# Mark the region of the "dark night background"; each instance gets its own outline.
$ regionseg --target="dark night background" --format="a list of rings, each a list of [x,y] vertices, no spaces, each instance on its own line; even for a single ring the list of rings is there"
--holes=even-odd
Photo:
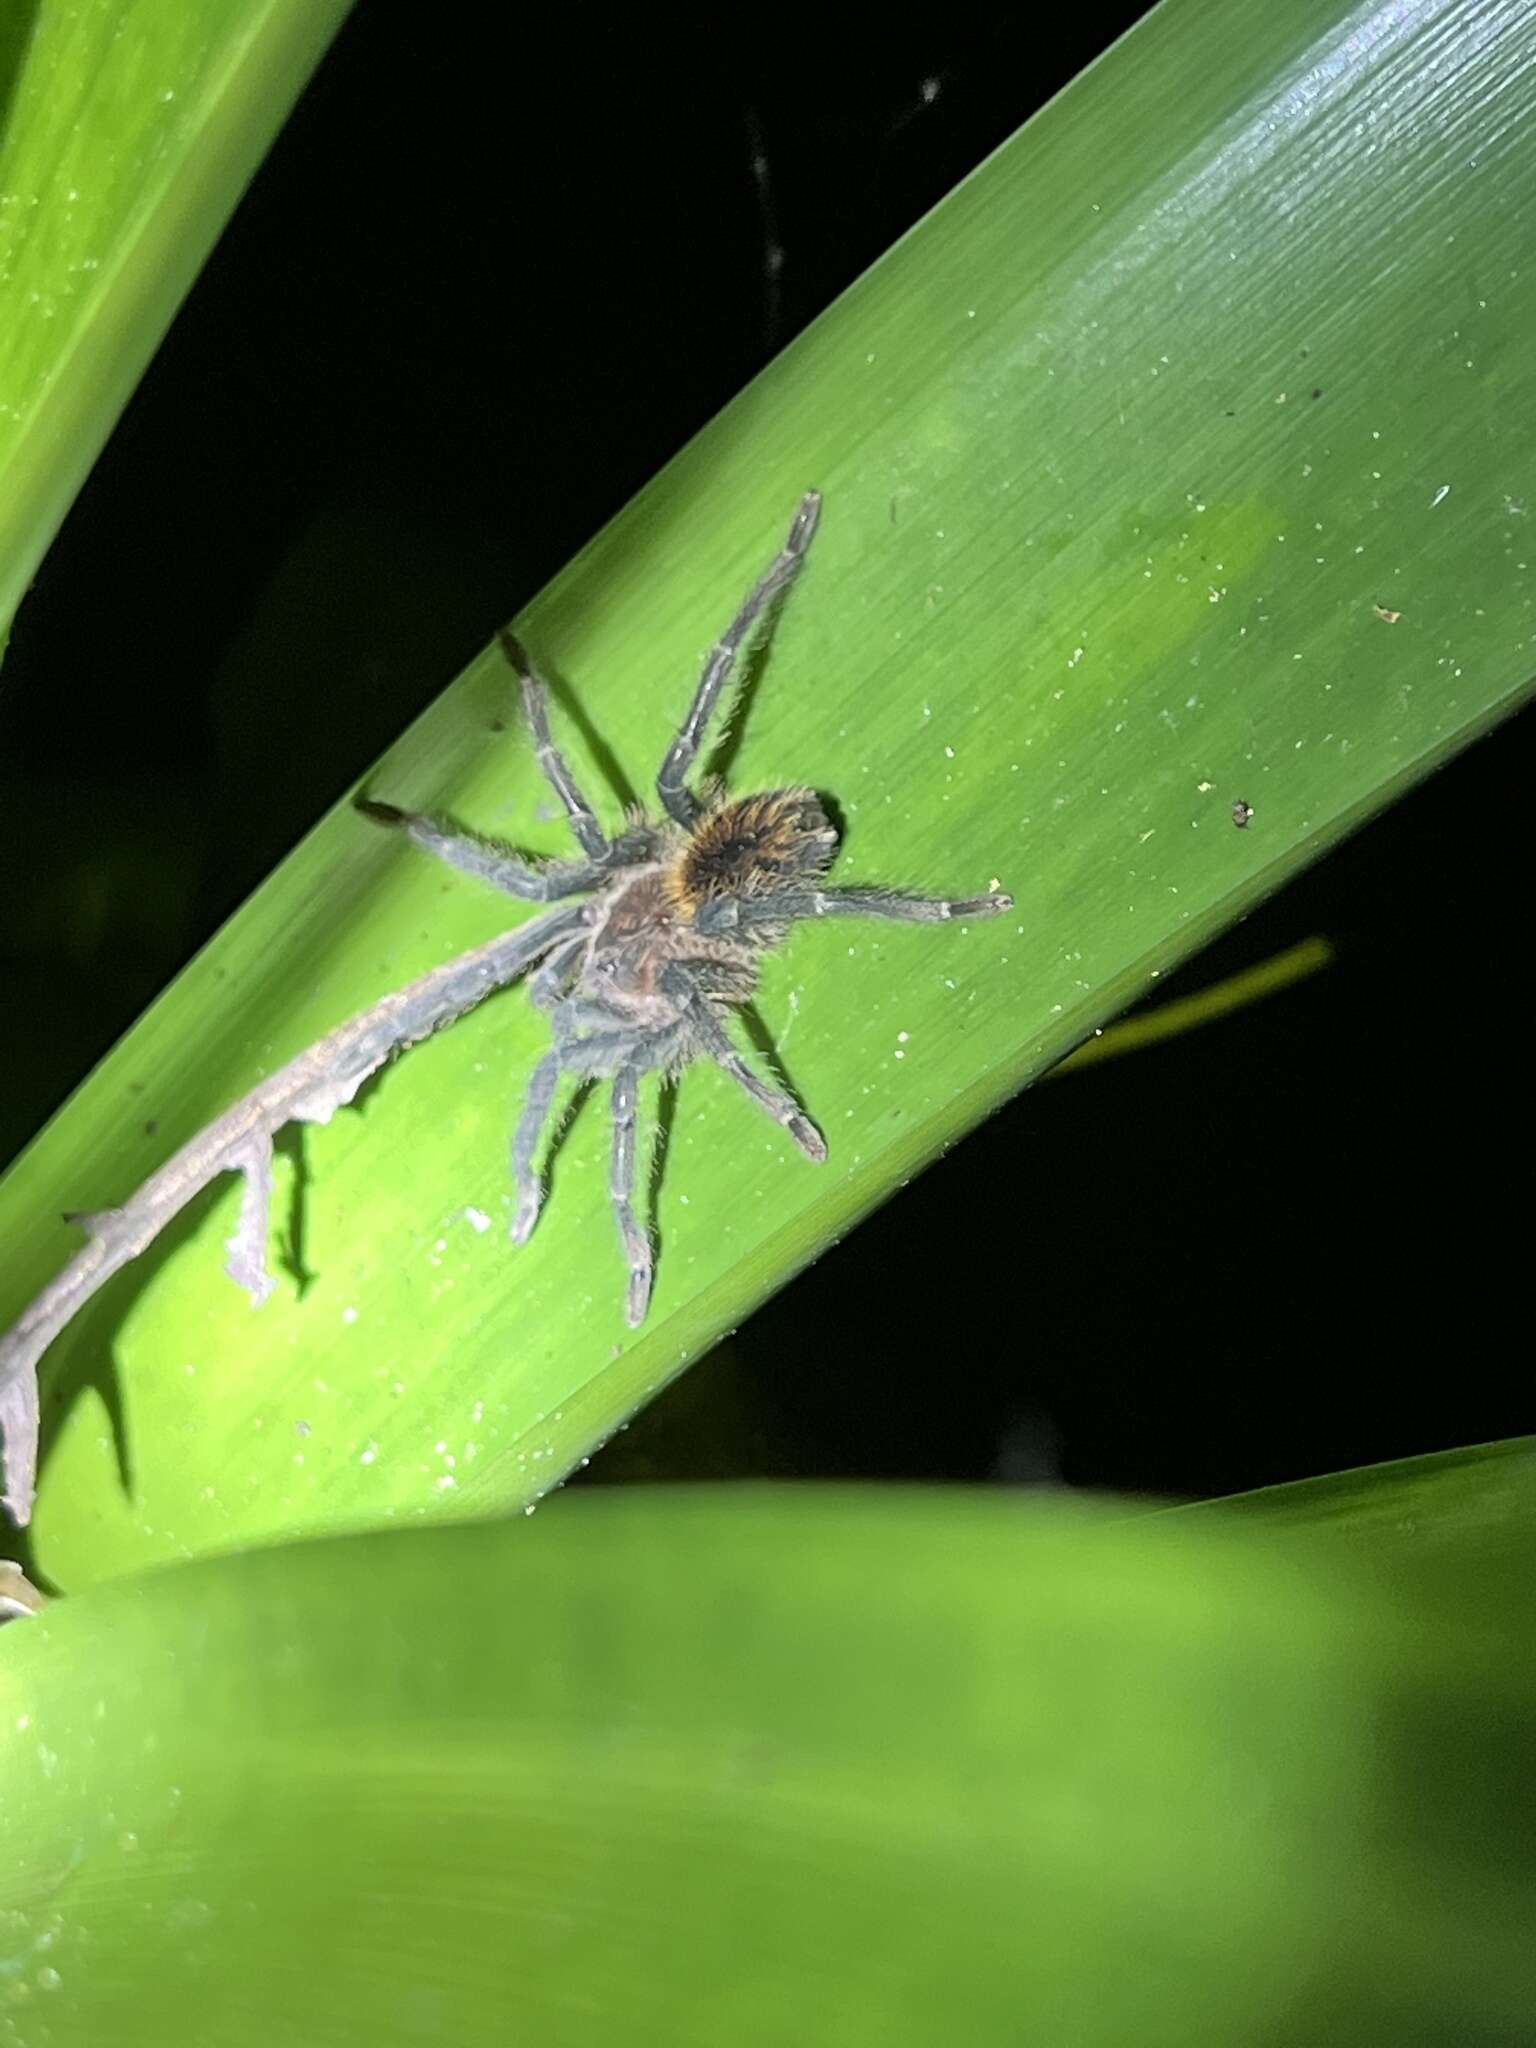
[[[700,35],[664,14],[637,29],[576,9],[543,17],[537,61],[516,26],[373,1],[347,25],[233,221],[69,519],[18,619],[0,690],[0,1157],[9,1157],[289,846],[530,595],[786,342],[1141,10],[1082,10],[1045,43],[1022,11],[954,9],[840,55],[762,15]],[[1165,985],[1183,993],[1318,932],[1339,947],[1331,971],[1235,1020],[1022,1097],[800,1279],[597,1461],[594,1477],[703,1470],[1006,1478],[1204,1495],[1529,1430],[1533,1396],[1504,1333],[1523,1325],[1528,1097],[1518,984],[1533,721],[1528,713],[1445,771]],[[942,1413],[927,1399],[936,1360],[947,1378]]]

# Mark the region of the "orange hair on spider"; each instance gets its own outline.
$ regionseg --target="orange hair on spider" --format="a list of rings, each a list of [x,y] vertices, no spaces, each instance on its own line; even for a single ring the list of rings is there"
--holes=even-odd
[[[688,921],[708,902],[730,897],[752,898],[818,881],[832,863],[838,838],[816,794],[799,787],[758,793],[722,803],[699,819],[668,870],[665,890],[675,910]]]

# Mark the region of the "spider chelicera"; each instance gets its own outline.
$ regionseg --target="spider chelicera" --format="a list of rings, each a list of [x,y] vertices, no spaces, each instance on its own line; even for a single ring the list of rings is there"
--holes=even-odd
[[[883,888],[827,888],[822,881],[836,855],[837,835],[814,791],[795,785],[731,799],[716,784],[689,785],[704,736],[743,644],[767,608],[791,587],[816,531],[822,498],[813,490],[802,499],[783,547],[710,653],[686,717],[664,758],[655,787],[665,818],[634,817],[614,839],[606,836],[550,732],[548,691],[517,638],[503,630],[500,641],[516,673],[541,768],[564,807],[582,857],[535,866],[494,845],[386,803],[362,798],[359,808],[452,866],[521,898],[546,904],[583,894],[585,904],[553,920],[530,986],[531,999],[549,1015],[555,1044],[534,1070],[512,1147],[517,1203],[511,1236],[524,1243],[535,1225],[543,1195],[534,1157],[561,1075],[612,1078],[613,1145],[610,1192],[629,1267],[627,1317],[633,1327],[645,1318],[652,1288],[653,1250],[633,1206],[639,1081],[647,1070],[677,1071],[696,1058],[713,1059],[817,1162],[826,1158],[825,1140],[795,1100],[756,1074],[728,1035],[725,1018],[755,992],[761,955],[779,944],[796,920],[840,915],[927,922],[994,915],[1013,906],[1004,892],[962,899],[925,897]]]

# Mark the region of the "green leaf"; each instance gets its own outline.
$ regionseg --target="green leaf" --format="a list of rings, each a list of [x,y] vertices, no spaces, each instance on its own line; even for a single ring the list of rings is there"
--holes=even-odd
[[[1536,1816],[1525,1749],[1536,1696],[1526,1643],[1533,1519],[1503,1526],[1495,1554],[1463,1544],[1463,1582],[1484,1592],[1467,1614],[1425,1600],[1384,1544],[1362,1573],[1343,1544],[1211,1513],[1126,1519],[1076,1504],[953,1492],[695,1489],[573,1493],[536,1519],[339,1539],[196,1563],[98,1588],[6,1630],[0,1662],[0,1765],[6,1787],[6,1860],[0,1883],[0,2040],[41,2048],[263,2048],[266,2043],[736,2042],[1137,2044],[1271,2040],[1496,2044],[1521,2037],[1536,1989],[1529,1932]],[[1401,1491],[1391,1472],[1354,1476],[1388,1503]],[[1470,1499],[1487,1469],[1469,1461],[1452,1489]]]
[[[848,828],[840,879],[1015,893],[1018,917],[973,929],[802,929],[770,971],[761,1008],[792,1080],[832,1146],[816,1170],[716,1072],[685,1076],[658,1189],[658,1294],[638,1339],[624,1327],[600,1101],[568,1131],[534,1242],[508,1249],[505,1137],[545,1032],[522,999],[502,996],[386,1074],[361,1111],[304,1140],[303,1287],[254,1314],[220,1271],[238,1197],[232,1188],[108,1290],[54,1350],[38,1540],[44,1568],[68,1585],[212,1546],[532,1500],[761,1299],[965,1130],[1219,929],[1520,700],[1533,670],[1527,478],[1536,448],[1536,271],[1527,260],[1536,18],[1525,5],[1166,4],[990,160],[759,379],[526,611],[520,630],[560,683],[574,763],[594,789],[645,790],[709,644],[813,482],[826,490],[824,528],[753,691],[733,772],[739,787],[801,779],[834,793]],[[76,1246],[58,1213],[120,1200],[167,1152],[307,1041],[416,973],[497,930],[498,904],[337,808],[83,1087],[0,1190],[0,1316],[17,1311]],[[498,658],[487,654],[390,753],[367,787],[549,851],[561,845]],[[1010,1214],[995,1249],[1020,1257]]]
[[[1489,1601],[1499,1611],[1524,1568],[1531,1531],[1536,1528],[1536,1437],[1525,1437],[1408,1459],[1257,1490],[1213,1504],[1197,1504],[1168,1511],[1173,1517],[1201,1516],[1209,1505],[1225,1517],[1292,1535],[1310,1534],[1419,1599],[1441,1597],[1467,1621]]]
[[[69,505],[245,186],[347,10],[347,0],[81,0],[67,7],[30,0],[8,0],[0,29],[0,620],[8,624]]]

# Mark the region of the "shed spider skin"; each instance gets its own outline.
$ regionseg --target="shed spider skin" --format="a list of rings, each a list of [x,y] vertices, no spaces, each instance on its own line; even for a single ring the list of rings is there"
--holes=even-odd
[[[714,781],[692,779],[705,736],[743,645],[797,577],[819,522],[820,493],[803,496],[783,546],[709,654],[688,711],[665,755],[656,782],[660,816],[632,815],[615,837],[606,834],[550,732],[548,688],[510,630],[499,637],[517,677],[539,764],[565,812],[579,856],[538,864],[425,816],[364,796],[356,808],[460,871],[524,900],[554,907],[389,994],[280,1068],[186,1144],[120,1207],[76,1217],[89,1241],[0,1340],[0,1502],[19,1525],[29,1519],[34,1493],[38,1428],[37,1360],[106,1279],[144,1250],[179,1210],[223,1171],[243,1174],[244,1198],[226,1269],[259,1305],[274,1288],[267,1262],[274,1134],[290,1121],[326,1122],[394,1053],[460,1017],[496,989],[528,972],[531,998],[549,1017],[553,1043],[532,1074],[512,1145],[517,1201],[511,1236],[523,1243],[537,1222],[543,1191],[534,1158],[562,1074],[612,1081],[611,1198],[629,1273],[625,1312],[632,1328],[646,1317],[653,1279],[652,1245],[634,1210],[639,1082],[648,1070],[674,1073],[700,1057],[720,1065],[814,1162],[826,1159],[826,1142],[799,1104],[756,1072],[728,1035],[727,1017],[754,994],[761,958],[800,920],[847,915],[904,922],[942,922],[996,915],[1013,907],[1005,892],[957,899],[826,885],[838,838],[815,792],[798,784],[731,798]]]

